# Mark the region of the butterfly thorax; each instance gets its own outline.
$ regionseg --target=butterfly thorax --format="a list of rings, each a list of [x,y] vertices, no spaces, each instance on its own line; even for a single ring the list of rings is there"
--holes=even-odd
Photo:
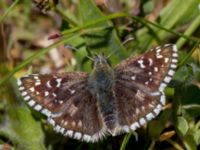
[[[114,84],[114,72],[110,65],[108,63],[105,57],[100,55],[98,55],[94,60],[94,64],[93,71],[90,76],[89,79],[89,84],[94,85],[95,85],[93,89],[92,89],[93,91],[96,90],[95,92],[99,91],[100,90],[109,90],[109,88],[111,88]]]
[[[94,64],[93,71],[89,77],[88,81],[89,89],[90,93],[95,97],[97,98],[99,109],[105,122],[107,128],[111,130],[109,131],[113,134],[115,134],[111,131],[115,130],[117,118],[116,109],[115,99],[115,95],[114,91],[115,81],[114,71],[109,64],[104,56],[98,55],[94,60]]]

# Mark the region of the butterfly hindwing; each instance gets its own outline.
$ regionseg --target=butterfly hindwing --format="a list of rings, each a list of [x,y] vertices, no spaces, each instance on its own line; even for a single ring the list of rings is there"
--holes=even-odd
[[[70,107],[70,111],[63,113],[61,116],[53,118],[49,117],[49,123],[53,125],[55,130],[58,132],[62,133],[63,135],[71,137],[79,140],[83,140],[87,142],[95,142],[103,138],[105,134],[106,130],[105,126],[97,107],[96,99],[95,99],[87,92],[82,92],[81,95],[81,103],[77,104],[76,107],[73,103]]]
[[[123,83],[117,82],[117,83],[115,87],[116,94],[115,92],[116,97],[118,113],[118,122],[121,127],[122,132],[129,132],[130,130],[134,131],[135,130],[139,127],[144,125],[148,121],[149,121],[157,116],[160,112],[163,106],[165,101],[165,97],[163,93],[164,92],[159,92],[156,94],[151,94],[135,88],[130,86]]]

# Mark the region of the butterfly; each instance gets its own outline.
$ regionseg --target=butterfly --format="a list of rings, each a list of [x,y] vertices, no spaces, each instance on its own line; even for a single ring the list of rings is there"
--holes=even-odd
[[[166,44],[166,45],[154,48],[139,56],[135,57],[132,56],[124,60],[113,68],[110,66],[106,57],[102,55],[95,55],[94,60],[93,71],[89,74],[84,72],[69,72],[57,74],[31,74],[23,77],[18,80],[19,91],[29,106],[47,116],[49,123],[54,127],[55,131],[72,138],[88,142],[97,142],[108,135],[114,136],[123,133],[128,133],[135,130],[154,118],[159,114],[165,104],[165,98],[164,89],[171,80],[177,67],[178,55],[176,45],[170,44]]]

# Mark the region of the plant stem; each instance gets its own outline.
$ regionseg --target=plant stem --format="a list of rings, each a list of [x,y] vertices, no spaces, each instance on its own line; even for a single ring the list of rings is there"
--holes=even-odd
[[[173,147],[177,150],[184,150],[179,144],[170,139],[165,140],[172,145],[173,145]]]
[[[56,7],[55,10],[63,19],[74,27],[75,26],[77,26],[77,23],[75,22],[66,15],[64,15],[66,14],[62,12],[64,11],[60,9],[62,8]]]
[[[131,136],[131,133],[130,133],[125,136],[121,145],[120,150],[125,150],[125,148]]]
[[[185,32],[184,35],[189,36],[191,36],[194,31],[199,27],[200,23],[200,16],[199,14],[197,18],[196,16],[196,18]],[[182,47],[183,45],[187,40],[181,37],[177,42],[176,44],[178,48]]]
[[[6,17],[12,10],[20,0],[16,0],[16,2],[15,0],[13,4],[12,2],[12,4],[0,18],[0,23],[2,23]]]

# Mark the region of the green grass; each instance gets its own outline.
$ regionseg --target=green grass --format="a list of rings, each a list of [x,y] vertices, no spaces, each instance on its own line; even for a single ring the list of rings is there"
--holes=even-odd
[[[54,149],[58,150],[67,149],[100,149],[106,149],[110,150],[118,149],[122,150],[135,149],[147,149],[151,150],[158,149],[176,149],[180,150],[185,149],[194,150],[199,148],[200,140],[200,66],[200,51],[199,47],[200,37],[200,16],[198,8],[200,0],[186,0],[183,4],[182,0],[170,0],[167,5],[163,5],[159,13],[156,14],[155,21],[150,21],[146,18],[153,15],[152,2],[150,5],[148,1],[141,1],[139,8],[140,12],[137,17],[131,14],[132,10],[128,1],[122,0],[123,4],[121,8],[121,12],[115,13],[109,13],[109,8],[98,8],[94,1],[90,0],[79,0],[67,3],[61,0],[56,7],[52,6],[51,12],[57,14],[62,21],[60,27],[56,23],[58,18],[53,15],[44,15],[34,10],[31,2],[25,1],[14,1],[11,6],[6,0],[0,2],[0,9],[2,13],[0,20],[0,49],[0,121],[0,149],[7,144],[13,149],[26,150],[28,149],[33,150]],[[166,43],[172,43],[176,44],[179,50],[179,66],[175,75],[172,81],[166,89],[167,103],[166,107],[157,118],[149,122],[146,127],[138,129],[136,133],[132,133],[115,137],[109,137],[98,143],[92,144],[79,141],[64,137],[60,134],[56,134],[46,122],[46,118],[39,113],[26,106],[19,94],[16,84],[16,78],[26,73],[29,67],[33,65],[32,72],[37,72],[46,66],[50,66],[56,70],[62,71],[67,70],[78,70],[90,72],[92,62],[86,57],[93,53],[105,53],[107,56],[111,54],[110,60],[113,66],[131,55],[141,54],[153,46],[165,44]],[[78,51],[73,51],[73,57],[76,61],[76,65],[65,64],[64,68],[59,69],[54,66],[50,56],[51,49],[59,46],[68,44],[79,49]],[[62,36],[55,42],[45,48],[37,47],[37,38],[41,41],[40,36],[38,31],[45,30],[42,24],[50,20],[52,23],[51,28],[59,28]],[[124,45],[122,43],[128,37],[135,37],[130,41]],[[163,1],[159,1],[156,5],[163,4]],[[17,49],[18,54],[11,52]],[[32,49],[36,44],[37,50]],[[50,24],[45,24],[48,29]]]

